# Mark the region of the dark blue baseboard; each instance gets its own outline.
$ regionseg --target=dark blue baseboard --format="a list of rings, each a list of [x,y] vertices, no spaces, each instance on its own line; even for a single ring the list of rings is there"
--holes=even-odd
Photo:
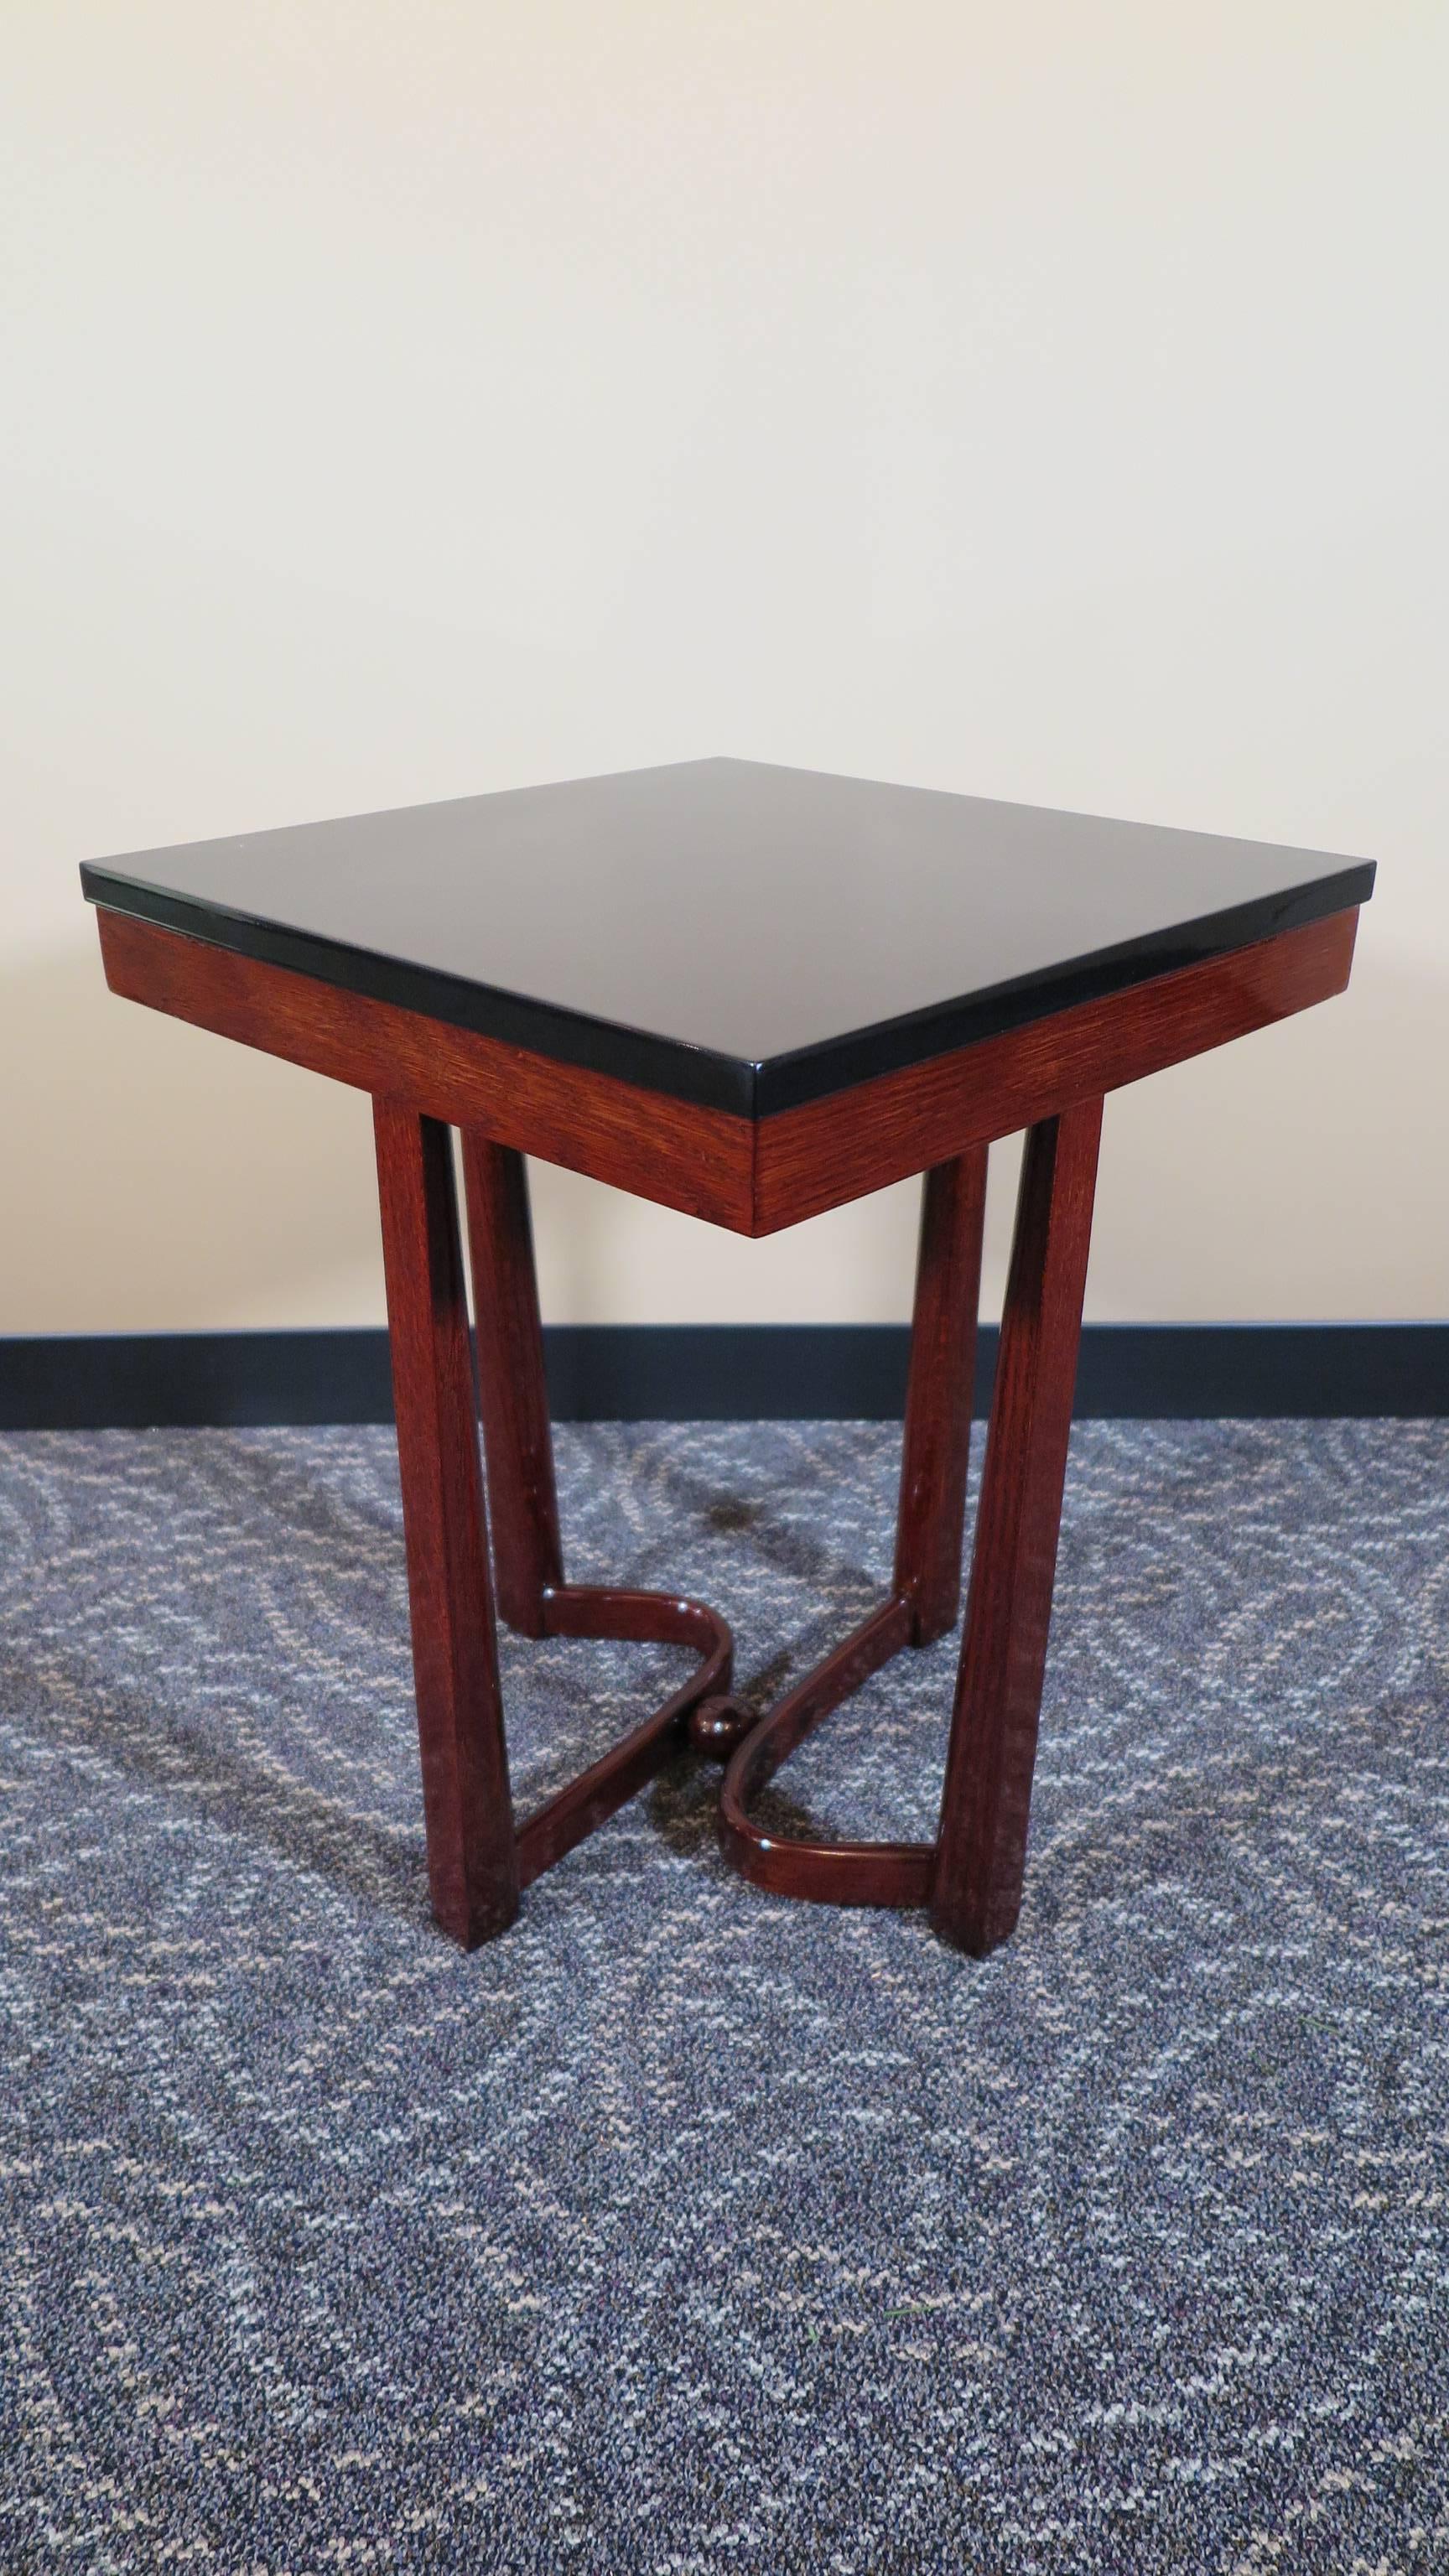
[[[381,1329],[35,1337],[0,1339],[0,1430],[384,1422],[392,1417],[387,1342]],[[1441,1416],[1449,1413],[1449,1322],[1335,1324],[1093,1325],[1084,1332],[1076,1408],[1079,1416],[1170,1419],[1221,1416]],[[679,1325],[675,1326],[554,1326],[546,1334],[550,1390],[557,1419],[893,1418],[902,1412],[908,1335],[901,1325]],[[995,1357],[995,1330],[982,1332],[976,1408],[984,1411]]]

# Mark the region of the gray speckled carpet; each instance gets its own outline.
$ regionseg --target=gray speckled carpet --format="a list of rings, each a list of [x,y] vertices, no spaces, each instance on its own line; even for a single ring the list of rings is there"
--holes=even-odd
[[[982,1965],[938,1947],[919,1917],[807,1910],[753,1894],[714,1855],[711,1772],[687,1761],[533,1889],[506,1939],[465,1959],[428,1923],[394,1456],[384,1431],[42,1435],[0,1441],[0,2565],[115,2570],[647,2570],[1375,2571],[1449,2564],[1449,1424],[1083,1425],[1075,1434],[1025,1910],[1013,1944]],[[572,1573],[688,1586],[735,1620],[744,1676],[772,1688],[861,1611],[887,1567],[896,1446],[886,1426],[576,1427],[559,1437]],[[781,1775],[791,1804],[846,1831],[931,1831],[955,1647],[895,1663]],[[656,1649],[504,1644],[519,1805],[566,1777],[686,1664]]]

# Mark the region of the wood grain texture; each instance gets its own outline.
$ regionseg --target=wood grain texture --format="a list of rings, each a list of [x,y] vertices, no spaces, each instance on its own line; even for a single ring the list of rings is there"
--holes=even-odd
[[[525,1162],[515,1149],[495,1144],[474,1128],[463,1134],[463,1164],[475,1316],[479,1401],[483,1427],[497,1603],[502,1617],[517,1631],[536,1638],[545,1635],[544,1594],[564,1581],[556,1485]]]
[[[685,1102],[554,1060],[103,910],[97,913],[108,981],[116,993],[460,1126],[740,1233],[764,1235],[953,1158],[968,1149],[1272,1023],[1345,989],[1358,914],[1351,911],[923,1063],[758,1121]]]
[[[502,1930],[516,1913],[519,1887],[493,1623],[471,1360],[449,1131],[397,1104],[384,1101],[375,1106],[375,1127],[431,1895],[438,1922],[466,1948]]]
[[[752,1125],[746,1118],[667,1097],[606,1075],[571,1066],[104,909],[97,915],[107,980],[120,995],[429,1115],[745,1234],[751,1230]]]
[[[707,1606],[675,1595],[563,1584],[549,1421],[524,1166],[519,1155],[470,1133],[464,1140],[478,1326],[478,1397],[468,1337],[449,1129],[390,1100],[377,1101],[375,1115],[432,1894],[439,1922],[467,1947],[505,1927],[527,1885],[631,1798],[669,1757],[697,1705],[730,1687],[733,1642],[726,1622]],[[484,1412],[494,1510],[494,1557],[520,1627],[529,1635],[657,1642],[694,1650],[697,1666],[662,1705],[514,1831],[509,1795],[474,1404]]]
[[[1009,1937],[1019,1910],[1089,1246],[1102,1110],[1101,1100],[1082,1103],[1031,1130],[1025,1150],[975,1539],[972,1576],[945,1776],[931,1903],[932,1924],[951,1942],[979,1956]]]
[[[735,1866],[761,1886],[835,1902],[922,1903],[946,1938],[980,1952],[1008,1936],[1019,1906],[1104,1092],[1305,1008],[1347,984],[1357,915],[1351,911],[759,1122],[645,1091],[120,915],[99,915],[107,977],[114,991],[374,1093],[432,1893],[439,1920],[468,1944],[511,1920],[520,1886],[592,1829],[655,1770],[690,1717],[725,1751],[750,1715],[729,1698],[729,1629],[702,1604],[564,1586],[522,1154],[528,1151],[745,1233],[765,1233],[927,1168],[893,1594],[771,1711],[733,1754],[722,1791],[721,1840]],[[986,1142],[1030,1124],[938,1842],[933,1846],[786,1842],[750,1822],[746,1805],[810,1729],[901,1646],[945,1632],[957,1604]],[[479,1382],[499,1524],[498,1574],[508,1616],[528,1633],[671,1638],[696,1645],[702,1661],[672,1698],[513,1836],[451,1154],[446,1122],[463,1125],[482,1352]]]
[[[1351,968],[1357,912],[1351,911],[1111,996],[765,1120],[759,1123],[751,1231],[763,1235],[859,1197],[983,1142],[1018,1131],[1077,1101],[1091,1099],[1295,1013],[1345,989]]]
[[[1362,860],[735,760],[710,759],[324,821],[85,863],[82,890],[99,904],[514,1045],[750,1118],[773,1114],[997,1032],[1368,900],[1375,870]]]
[[[988,1149],[981,1145],[924,1176],[895,1548],[894,1589],[912,1604],[912,1642],[921,1647],[951,1630],[958,1616],[975,1363]]]

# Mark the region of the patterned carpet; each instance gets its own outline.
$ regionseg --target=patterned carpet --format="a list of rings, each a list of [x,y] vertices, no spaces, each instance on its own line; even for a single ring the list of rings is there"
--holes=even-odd
[[[1374,2571],[1449,2566],[1449,1424],[1084,1424],[1075,1437],[1025,1913],[1013,1944],[983,1965],[946,1952],[918,1918],[809,1911],[747,1891],[714,1856],[711,1774],[686,1761],[532,1891],[504,1941],[464,1959],[432,1932],[426,1910],[394,1455],[381,1431],[43,1435],[0,1441],[0,2566],[279,2575],[314,2570],[693,2571]],[[884,1425],[579,1427],[559,1437],[573,1572],[692,1587],[735,1619],[744,1675],[772,1687],[861,1610],[887,1566],[895,1445]],[[953,1649],[895,1664],[782,1775],[793,1808],[847,1831],[931,1831]],[[658,1649],[506,1646],[519,1805],[566,1777],[684,1664]]]

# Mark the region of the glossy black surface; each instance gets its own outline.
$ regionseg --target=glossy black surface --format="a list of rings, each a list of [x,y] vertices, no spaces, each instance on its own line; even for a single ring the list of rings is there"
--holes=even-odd
[[[762,1116],[1356,904],[1372,892],[1373,865],[1299,850],[729,759],[712,759],[222,839],[92,863],[81,870],[88,899],[282,966],[680,1097]]]

